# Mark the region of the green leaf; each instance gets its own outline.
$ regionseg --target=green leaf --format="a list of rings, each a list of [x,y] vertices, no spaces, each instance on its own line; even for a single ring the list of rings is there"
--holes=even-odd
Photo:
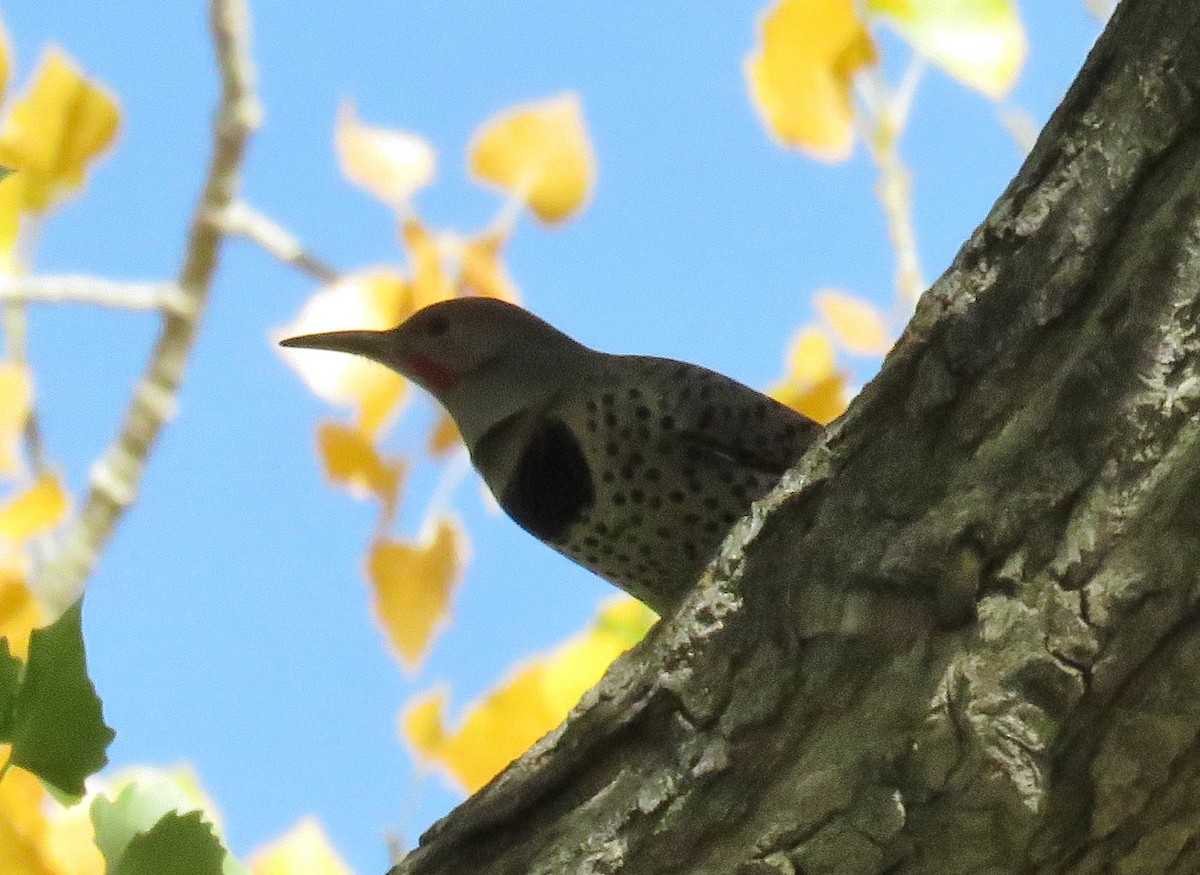
[[[97,795],[90,809],[96,844],[106,860],[106,871],[110,874],[126,871],[120,866],[129,849],[139,837],[153,832],[169,815],[179,819],[182,812],[204,816],[197,808],[198,787],[183,787],[194,778],[185,768],[163,771],[138,768],[138,777],[121,789],[115,800]],[[224,875],[249,875],[248,871],[230,854],[222,850],[223,863],[219,869]],[[173,833],[176,827],[166,826],[166,830]]]
[[[116,865],[108,868],[109,875],[221,875],[226,852],[199,810],[184,814],[169,812],[159,819],[152,828],[133,837]]]
[[[21,661],[10,653],[7,638],[0,638],[0,743],[10,742],[12,738],[13,721],[16,698],[19,686],[19,679],[22,665]]]
[[[17,172],[14,168],[2,165],[0,165],[0,182]]]
[[[83,780],[107,764],[105,750],[116,733],[103,722],[102,705],[88,676],[81,630],[81,602],[77,602],[52,625],[32,631],[25,673],[16,696],[12,725],[12,763],[26,769],[63,792],[78,797],[84,793]]]

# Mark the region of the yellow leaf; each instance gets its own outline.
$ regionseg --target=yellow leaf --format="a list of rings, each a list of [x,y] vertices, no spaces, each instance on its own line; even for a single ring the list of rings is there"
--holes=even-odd
[[[453,292],[443,269],[437,242],[425,227],[417,219],[409,219],[402,224],[402,236],[410,254],[413,276],[410,288],[413,296],[413,311],[453,296]]]
[[[501,257],[501,248],[507,241],[506,236],[496,233],[490,233],[468,241],[462,250],[458,283],[463,292],[473,295],[496,298],[514,303],[519,303],[519,293],[506,268]]]
[[[46,852],[48,825],[43,809],[48,797],[37,778],[23,769],[10,769],[0,784],[0,871],[8,875],[68,875],[53,866]],[[7,747],[0,744],[0,756],[7,760]]]
[[[851,87],[853,75],[861,68],[876,62],[876,53],[870,35],[856,15],[852,0],[782,0],[760,19],[761,47],[746,60],[745,69],[752,99],[769,130],[783,145],[800,148],[821,159],[840,160],[849,156],[853,142]]]
[[[12,66],[12,53],[7,30],[0,21],[0,97],[4,96],[7,90]]]
[[[304,817],[289,832],[274,842],[252,853],[249,863],[250,871],[255,875],[352,875],[352,871],[334,849],[319,822],[314,817]]]
[[[867,0],[867,11],[884,17],[917,50],[957,79],[995,99],[1004,95],[1017,80],[1027,49],[1027,40],[1014,0]]]
[[[890,349],[892,342],[889,338],[884,318],[877,308],[869,302],[835,289],[826,289],[814,294],[814,304],[818,311],[829,324],[835,336],[849,352],[864,355],[882,355]]]
[[[22,436],[32,403],[32,388],[29,371],[25,366],[12,362],[0,361],[0,477],[10,477],[21,473],[23,469],[21,446]]]
[[[440,521],[432,537],[416,543],[381,541],[372,546],[367,563],[367,575],[373,586],[376,615],[405,668],[411,671],[417,667],[426,652],[433,635],[445,620],[451,597],[465,563],[465,538],[455,523],[445,519]]]
[[[428,442],[428,450],[433,457],[442,457],[461,442],[461,436],[453,420],[443,411],[439,411],[439,417],[436,425],[430,434]]]
[[[806,386],[784,382],[770,391],[772,397],[823,425],[828,423],[842,414],[848,405],[849,400],[846,390],[846,376],[838,372],[812,385]]]
[[[398,501],[399,490],[404,471],[403,463],[399,460],[386,460],[380,455],[369,434],[355,427],[328,421],[319,426],[317,434],[319,452],[328,478],[359,498],[374,496],[382,502],[383,518],[390,521],[393,517]]]
[[[345,329],[385,329],[393,327],[413,312],[413,295],[404,278],[386,269],[377,269],[347,276],[323,288],[308,300],[295,320],[275,332],[275,338]],[[279,353],[316,395],[329,402],[356,408],[359,428],[371,434],[376,433],[396,411],[405,394],[407,384],[402,377],[381,365],[356,356],[333,352],[276,347]]]
[[[768,393],[775,399],[823,424],[828,423],[844,412],[849,400],[846,391],[846,374],[836,371],[833,343],[827,334],[814,326],[806,326],[798,332],[789,349],[786,376]]]
[[[12,274],[17,272],[18,264],[16,249],[17,240],[21,225],[22,208],[24,203],[25,174],[14,172],[0,181],[0,274]]]
[[[438,757],[445,741],[444,725],[444,713],[448,696],[448,688],[443,685],[417,697],[406,706],[402,716],[402,734],[420,758],[427,760],[432,760]]]
[[[335,130],[335,146],[343,175],[378,199],[395,208],[409,201],[415,193],[432,181],[436,168],[436,152],[424,138],[407,132],[364,125],[357,117],[352,103],[344,100],[339,108]]]
[[[56,475],[47,474],[39,477],[32,487],[0,508],[0,540],[19,545],[33,537],[47,531],[63,519],[68,505],[67,496]]]
[[[8,638],[11,652],[23,659],[27,652],[29,636],[33,629],[40,627],[46,620],[25,581],[24,567],[13,557],[0,557],[0,637]]]
[[[592,628],[558,648],[545,662],[544,692],[549,709],[558,716],[554,724],[561,722],[585,692],[597,683],[614,660],[641,639],[653,624],[656,615],[635,598],[619,597],[606,602]]]
[[[100,86],[85,77],[61,50],[52,48],[43,57],[31,88],[13,107],[0,135],[0,164],[14,169],[25,176],[24,207],[36,213],[44,210],[54,199],[77,188],[82,184],[89,163],[111,144],[119,127],[120,113],[115,100]]]
[[[54,871],[67,875],[105,875],[106,869],[104,858],[95,842],[95,833],[89,814],[89,804],[77,804],[67,807],[49,800],[43,807],[48,810],[48,830],[45,841],[45,853]]]
[[[469,167],[476,176],[524,199],[538,218],[547,224],[565,220],[581,208],[590,194],[595,174],[594,159],[578,95],[568,93],[539,102],[516,107],[488,120],[476,134],[469,151]]]
[[[788,377],[795,382],[811,385],[835,373],[835,356],[833,344],[827,334],[812,325],[803,328],[798,332],[791,345],[788,358]]]
[[[476,791],[563,719],[585,691],[595,684],[615,658],[638,641],[654,621],[654,614],[635,600],[622,597],[605,605],[592,628],[562,645],[548,656],[531,661],[515,671],[505,683],[469,707],[459,730],[449,734],[442,725],[446,693],[441,689],[417,698],[406,711],[401,723],[405,738],[421,758],[441,764],[468,792]]]
[[[479,789],[562,719],[548,709],[544,692],[544,667],[538,663],[522,668],[501,687],[470,707],[467,716],[458,730],[450,735],[438,726],[426,725],[436,715],[427,697],[418,701],[418,707],[424,706],[428,712],[405,722],[405,732],[411,727],[423,731],[428,739],[442,735],[441,743],[424,749],[413,739],[408,739],[418,753],[442,765],[459,784],[469,792]]]

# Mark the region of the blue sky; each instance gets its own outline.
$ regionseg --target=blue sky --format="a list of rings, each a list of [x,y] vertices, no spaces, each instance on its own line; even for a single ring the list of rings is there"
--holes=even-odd
[[[341,270],[400,260],[390,213],[339,177],[331,143],[337,102],[353,97],[365,122],[419,131],[440,149],[439,180],[417,200],[430,224],[470,230],[489,221],[498,199],[468,180],[461,156],[475,126],[501,108],[571,89],[580,93],[599,162],[598,186],[587,212],[559,229],[523,221],[509,249],[509,267],[530,308],[591,346],[694,360],[762,388],[779,376],[787,343],[796,326],[812,318],[811,292],[831,283],[891,306],[893,259],[872,190],[876,175],[860,150],[848,164],[827,166],[775,147],[747,101],[740,64],[754,43],[758,3],[571,4],[395,2],[275,3],[253,5],[254,42],[265,120],[245,167],[245,196]],[[448,680],[460,705],[495,683],[507,666],[580,630],[610,588],[484,509],[474,480],[463,485],[456,502],[472,535],[473,555],[452,621],[417,679],[405,678],[373,625],[360,569],[374,510],[324,486],[312,444],[314,426],[325,411],[274,353],[267,332],[291,319],[315,285],[246,243],[228,245],[175,421],[168,427],[147,471],[142,492],[89,585],[84,621],[92,672],[117,737],[110,751],[114,765],[192,763],[223,812],[233,850],[243,855],[312,812],[357,872],[384,871],[384,833],[400,831],[409,842],[459,798],[436,777],[418,785],[396,734],[396,712],[412,694]],[[217,86],[203,5],[105,1],[4,5],[22,83],[44,45],[57,42],[120,97],[124,113],[122,138],[82,196],[47,222],[38,247],[37,271],[147,280],[175,275],[206,159]],[[43,427],[52,455],[78,494],[91,461],[110,441],[158,327],[150,315],[47,307],[32,313],[31,344]],[[923,81],[902,150],[914,173],[915,224],[927,279],[935,279],[1017,170],[1021,157],[989,102],[933,71]],[[1031,54],[1012,101],[1043,123],[1067,88],[1100,27],[1076,0],[1024,4]],[[887,38],[889,67],[903,66],[906,48]],[[410,534],[423,509],[417,503],[399,523]]]

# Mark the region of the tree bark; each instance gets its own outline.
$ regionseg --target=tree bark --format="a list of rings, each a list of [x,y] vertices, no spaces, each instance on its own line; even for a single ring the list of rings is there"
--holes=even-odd
[[[1009,873],[1200,873],[1200,307],[1200,5],[1193,0],[1125,0],[1017,177],[944,275],[926,294],[879,375],[774,492],[739,524],[689,603],[614,667],[560,728],[432,829],[394,873]]]

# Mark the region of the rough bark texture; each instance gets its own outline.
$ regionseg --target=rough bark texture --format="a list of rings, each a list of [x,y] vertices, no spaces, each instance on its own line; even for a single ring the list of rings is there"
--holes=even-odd
[[[929,293],[878,377],[773,495],[739,525],[690,603],[615,667],[562,727],[430,831],[396,873],[822,873],[1200,873],[1200,224],[1200,9],[1194,0],[1125,0],[1018,177]]]

